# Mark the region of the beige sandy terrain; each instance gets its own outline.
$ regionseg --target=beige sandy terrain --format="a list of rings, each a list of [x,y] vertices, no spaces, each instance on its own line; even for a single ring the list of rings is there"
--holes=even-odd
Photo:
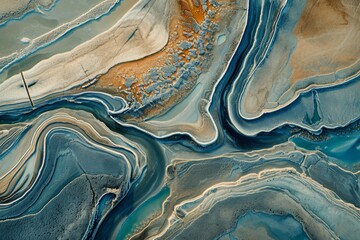
[[[107,91],[126,98],[129,93],[133,94],[138,102],[141,104],[139,86],[144,85],[143,74],[149,72],[150,69],[165,66],[166,61],[172,61],[172,53],[175,52],[180,51],[178,44],[179,42],[189,40],[184,33],[191,33],[193,39],[197,39],[199,35],[192,26],[194,22],[201,24],[205,19],[207,12],[202,9],[201,5],[195,6],[192,0],[181,0],[179,1],[172,1],[173,3],[172,11],[173,13],[170,19],[169,34],[169,39],[165,46],[158,52],[141,59],[134,61],[119,64],[113,67],[105,74],[100,76],[98,81],[86,90],[94,90]],[[135,76],[139,81],[132,85],[130,89],[126,89],[124,85],[126,76]],[[146,112],[144,118],[156,115],[162,112],[166,108],[163,104],[161,108],[153,108]],[[168,107],[179,101],[183,98],[184,93],[180,93],[176,95],[174,94],[170,100],[164,104]],[[190,62],[193,58],[189,53],[189,50],[183,50],[182,57],[190,56],[189,61],[185,58],[182,60],[186,63]],[[226,7],[222,6],[222,11],[228,10],[235,7],[228,3],[232,1],[223,1],[231,6]],[[212,21],[219,23],[223,20],[216,14]],[[207,1],[207,6],[208,10],[216,11],[216,9]],[[154,94],[150,92],[149,96],[153,96]],[[176,78],[170,81],[175,82],[177,78]],[[191,48],[195,50],[195,47]],[[176,77],[177,73],[174,74]]]
[[[94,78],[98,75],[106,73],[111,67],[122,62],[133,61],[154,53],[160,50],[166,43],[168,39],[168,24],[170,9],[170,2],[163,0],[147,0],[138,4],[125,15],[117,24],[107,31],[99,35],[69,52],[56,55],[46,60],[40,62],[30,70],[24,72],[24,75],[30,87],[30,94],[34,99],[46,96],[51,93],[59,92],[88,81]],[[22,86],[20,75],[16,75],[0,85],[0,99],[1,105],[12,103],[27,101],[27,97]]]
[[[356,0],[308,0],[299,20],[290,36],[280,29],[278,39],[269,51],[270,52],[264,61],[254,72],[248,82],[241,99],[241,115],[247,119],[255,119],[268,112],[272,112],[288,105],[296,99],[301,93],[317,87],[324,87],[331,86],[349,81],[359,74],[360,68],[360,46],[359,42],[360,36],[360,2]],[[294,36],[295,43],[291,40]]]
[[[291,80],[292,84],[312,76],[317,75],[333,73],[343,68],[350,66],[359,60],[360,52],[360,45],[358,42],[360,38],[360,13],[355,1],[323,0],[324,1],[310,0],[307,5],[305,10],[302,15],[301,19],[294,32],[298,40],[298,44],[290,63],[294,71]]]

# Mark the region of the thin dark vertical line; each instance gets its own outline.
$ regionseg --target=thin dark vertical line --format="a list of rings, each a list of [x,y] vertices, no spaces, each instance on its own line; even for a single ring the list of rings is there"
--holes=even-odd
[[[34,105],[29,92],[28,86],[26,82],[22,71],[21,72],[20,71],[23,82],[25,88],[30,102],[31,104],[33,108],[34,106]]]

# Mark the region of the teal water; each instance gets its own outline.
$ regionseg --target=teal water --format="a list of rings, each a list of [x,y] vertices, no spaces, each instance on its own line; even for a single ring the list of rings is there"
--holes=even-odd
[[[332,133],[328,134],[328,138],[323,141],[314,141],[307,139],[299,137],[294,137],[290,140],[298,146],[305,149],[310,150],[316,150],[320,151],[330,157],[335,158],[331,160],[343,167],[350,169],[357,170],[360,166],[360,131],[354,131],[347,134],[339,135]]]
[[[159,193],[151,198],[145,202],[138,208],[125,220],[120,229],[116,237],[117,240],[126,239],[126,236],[133,234],[140,225],[145,224],[148,217],[151,216],[156,213],[161,211],[162,207],[162,204],[167,197],[168,197],[170,193],[170,189],[166,187],[164,187]]]
[[[304,231],[302,225],[297,221],[290,215],[273,215],[261,212],[255,212],[251,211],[244,215],[239,218],[237,224],[231,229],[230,229],[224,234],[217,238],[219,240],[232,239],[230,240],[241,239],[285,239],[302,240],[309,239],[307,235]]]

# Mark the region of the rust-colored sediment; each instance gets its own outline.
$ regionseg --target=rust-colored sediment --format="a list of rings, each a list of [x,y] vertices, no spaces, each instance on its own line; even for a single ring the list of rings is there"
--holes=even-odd
[[[99,80],[94,84],[87,88],[87,90],[103,91],[123,97],[125,99],[131,93],[135,98],[137,102],[141,104],[141,99],[140,86],[146,86],[143,79],[144,74],[148,73],[150,69],[157,67],[159,68],[166,65],[166,62],[172,62],[171,51],[176,52],[180,50],[178,44],[182,41],[189,40],[185,33],[190,33],[195,40],[200,36],[192,27],[194,22],[201,24],[205,19],[207,13],[203,11],[201,4],[200,3],[197,7],[192,0],[177,0],[175,6],[172,10],[169,29],[169,39],[165,47],[156,53],[139,60],[119,64],[113,67],[105,74],[99,77]],[[177,93],[170,97],[166,103],[163,103],[162,107],[156,108],[146,109],[144,115],[155,115],[163,111],[167,106],[171,106],[175,102],[179,101],[179,100],[188,93],[179,91]],[[135,77],[138,81],[132,85],[130,89],[127,89],[125,85],[125,77]],[[182,50],[183,62],[191,61],[184,58],[189,55],[188,50]],[[208,10],[213,10],[216,14],[217,10],[209,3],[207,3]],[[214,22],[220,22],[221,18],[216,15],[211,20]],[[233,6],[227,3],[226,8]],[[149,93],[148,96],[150,97],[155,93]],[[228,0],[230,4],[234,0]],[[173,82],[177,80],[169,78]],[[195,84],[190,82],[189,85],[193,85]]]
[[[191,17],[199,24],[204,21],[205,12],[203,10],[201,6],[196,6],[193,2],[192,0],[180,0],[178,1],[183,15],[188,15]],[[210,7],[209,4],[208,7]]]
[[[169,40],[165,47],[158,52],[139,60],[119,64],[113,67],[105,74],[100,77],[98,82],[93,86],[88,89],[90,90],[94,88],[99,89],[97,88],[112,90],[118,93],[119,96],[126,97],[130,91],[133,94],[138,102],[141,103],[139,85],[144,84],[143,79],[143,74],[148,72],[151,68],[164,66],[167,60],[171,59],[167,50],[170,49],[176,49],[176,45],[178,41],[185,40],[184,29],[188,29],[184,25],[189,15],[193,13],[197,16],[195,21],[203,21],[204,17],[204,14],[200,7],[197,7],[188,3],[192,1],[179,0],[178,3],[173,11],[173,15],[170,21],[169,32]],[[138,80],[138,82],[132,85],[130,90],[124,91],[126,87],[124,85],[125,81],[125,77],[135,76]]]
[[[297,46],[291,59],[290,63],[294,72],[291,79],[291,83],[294,84],[301,80],[312,76],[332,73],[338,70],[349,66],[358,60],[360,55],[360,46],[358,43],[360,35],[360,15],[357,10],[359,3],[358,1],[346,1],[353,6],[343,4],[344,1],[338,0],[308,0],[307,4],[298,24],[295,29],[294,33],[298,41]]]

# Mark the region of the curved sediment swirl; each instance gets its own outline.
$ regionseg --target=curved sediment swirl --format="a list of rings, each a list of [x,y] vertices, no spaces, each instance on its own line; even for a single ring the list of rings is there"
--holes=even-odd
[[[166,43],[168,35],[167,24],[169,7],[167,2],[158,1],[144,2],[139,3],[133,8],[114,26],[111,29],[81,45],[69,52],[59,54],[41,62],[29,70],[24,72],[25,78],[29,80],[30,92],[34,99],[41,98],[55,92],[63,91],[72,87],[92,80],[101,74],[104,74],[112,66],[121,62],[132,61],[141,58],[158,51]],[[16,75],[3,83],[0,87],[2,105],[23,102],[27,100],[26,95],[23,95],[23,89],[20,75]],[[159,13],[157,12],[166,12],[161,17],[161,21],[155,20]],[[105,49],[113,49],[110,54]],[[14,94],[6,94],[11,91]],[[145,42],[147,47],[144,47]]]
[[[305,232],[302,237],[352,239],[356,227],[350,226],[351,222],[359,222],[360,212],[360,200],[358,176],[335,165],[332,160],[318,152],[309,152],[298,149],[293,144],[277,145],[270,149],[243,153],[235,152],[208,159],[186,160],[175,160],[172,165],[168,167],[168,186],[172,190],[168,199],[164,202],[162,214],[152,220],[146,228],[136,235],[134,239],[161,239],[196,238],[200,231],[205,239],[219,239],[236,226],[238,219],[254,211],[269,214],[270,218],[278,216],[290,216],[300,223]],[[262,232],[252,232],[252,238],[261,237]],[[332,178],[341,178],[342,182],[331,182]],[[217,224],[209,230],[208,225]],[[337,223],[332,222],[336,214]],[[284,235],[291,233],[284,231]],[[338,215],[340,211],[345,211]],[[345,226],[349,226],[347,230]],[[157,229],[155,233],[153,229]]]
[[[94,7],[77,18],[60,26],[59,26],[44,34],[33,39],[26,39],[28,45],[19,51],[14,52],[10,55],[6,56],[0,58],[0,73],[4,71],[7,68],[14,64],[21,59],[37,51],[38,50],[47,46],[64,36],[66,34],[75,29],[80,27],[90,21],[96,20],[107,13],[118,4],[120,0],[105,0]]]
[[[61,213],[53,221],[63,223],[56,227],[57,231],[65,227],[71,233],[68,224],[72,223],[72,227],[78,228],[80,236],[95,227],[106,214],[112,206],[123,198],[133,182],[138,178],[146,164],[146,158],[141,147],[120,135],[115,135],[101,123],[95,120],[90,114],[62,109],[51,112],[45,113],[25,125],[8,125],[1,131],[9,133],[3,138],[4,142],[11,140],[18,143],[0,156],[3,163],[0,184],[1,190],[0,197],[1,201],[0,208],[1,223],[0,228],[5,229],[20,225],[14,236],[20,233],[35,237],[46,237],[46,232],[34,231],[29,235],[29,228],[34,230],[39,218],[51,220],[53,213],[55,204]],[[84,208],[91,207],[92,211],[84,212]],[[77,193],[79,186],[83,186],[81,193]],[[68,199],[68,203],[62,202],[64,199]],[[15,134],[9,134],[16,131],[21,133]],[[72,195],[79,195],[74,199]],[[26,220],[26,224],[20,223]],[[74,206],[69,208],[69,204]]]
[[[191,238],[197,235],[199,231],[204,233],[203,237],[206,239],[211,239],[223,234],[223,229],[231,229],[236,219],[243,214],[249,209],[270,213],[289,214],[302,224],[307,234],[310,238],[321,239],[325,238],[330,239],[336,238],[351,239],[354,234],[358,234],[357,230],[360,215],[358,210],[340,202],[331,195],[324,192],[318,187],[310,181],[305,180],[298,175],[293,173],[291,168],[284,171],[277,172],[276,169],[272,171],[265,171],[257,175],[245,177],[235,184],[221,185],[213,187],[207,191],[199,198],[191,200],[175,207],[176,215],[169,219],[172,224],[171,226],[162,237],[167,239],[180,238]],[[217,221],[218,225],[210,230],[206,227],[209,223]],[[335,216],[342,225],[333,224],[332,220]],[[348,229],[344,226],[355,224]],[[332,207],[324,208],[323,205]],[[298,186],[302,191],[297,190]],[[176,220],[180,216],[181,220]],[[187,222],[191,223],[187,227]],[[255,238],[257,233],[253,233]]]
[[[26,14],[37,9],[39,12],[41,8],[48,9],[54,4],[55,0],[27,0],[23,1],[12,1],[4,2],[1,4],[0,11],[0,25],[4,24],[8,21],[12,19],[17,19],[22,17]]]
[[[359,67],[359,59],[360,49],[356,41],[360,37],[358,6],[357,1],[310,1],[305,2],[273,1],[271,7],[264,7],[259,10],[259,17],[254,16],[253,23],[257,30],[249,35],[256,41],[247,44],[249,49],[237,77],[232,85],[227,101],[230,118],[233,124],[239,131],[248,135],[253,135],[264,131],[268,132],[279,126],[284,122],[306,128],[312,131],[316,131],[324,127],[344,126],[358,119],[358,98],[354,97],[355,91],[342,89],[338,90],[341,84],[345,88],[358,89]],[[331,102],[349,106],[349,110],[335,106],[329,105],[329,94],[338,99]],[[270,121],[268,125],[260,128],[262,121]],[[313,96],[313,104],[307,101]],[[332,107],[333,111],[327,111],[327,107]],[[267,28],[263,30],[265,26],[274,26]],[[340,91],[344,93],[339,94],[335,93]],[[320,14],[314,14],[317,10]],[[268,8],[270,12],[265,12]]]
[[[10,48],[0,52],[4,57],[0,58],[0,232],[3,239],[178,239],[357,239],[360,234],[360,90],[359,62],[360,52],[358,41],[360,36],[359,1],[351,0],[250,0],[113,0],[64,3],[48,1],[22,1],[11,14],[10,5],[0,7],[0,33],[14,33],[19,26],[19,32],[0,39],[1,46]],[[50,11],[88,5],[87,8],[69,12],[67,18]],[[23,34],[23,29],[39,29],[32,35]],[[20,42],[8,43],[12,36],[21,36]],[[49,8],[44,13],[35,10],[40,5]]]

